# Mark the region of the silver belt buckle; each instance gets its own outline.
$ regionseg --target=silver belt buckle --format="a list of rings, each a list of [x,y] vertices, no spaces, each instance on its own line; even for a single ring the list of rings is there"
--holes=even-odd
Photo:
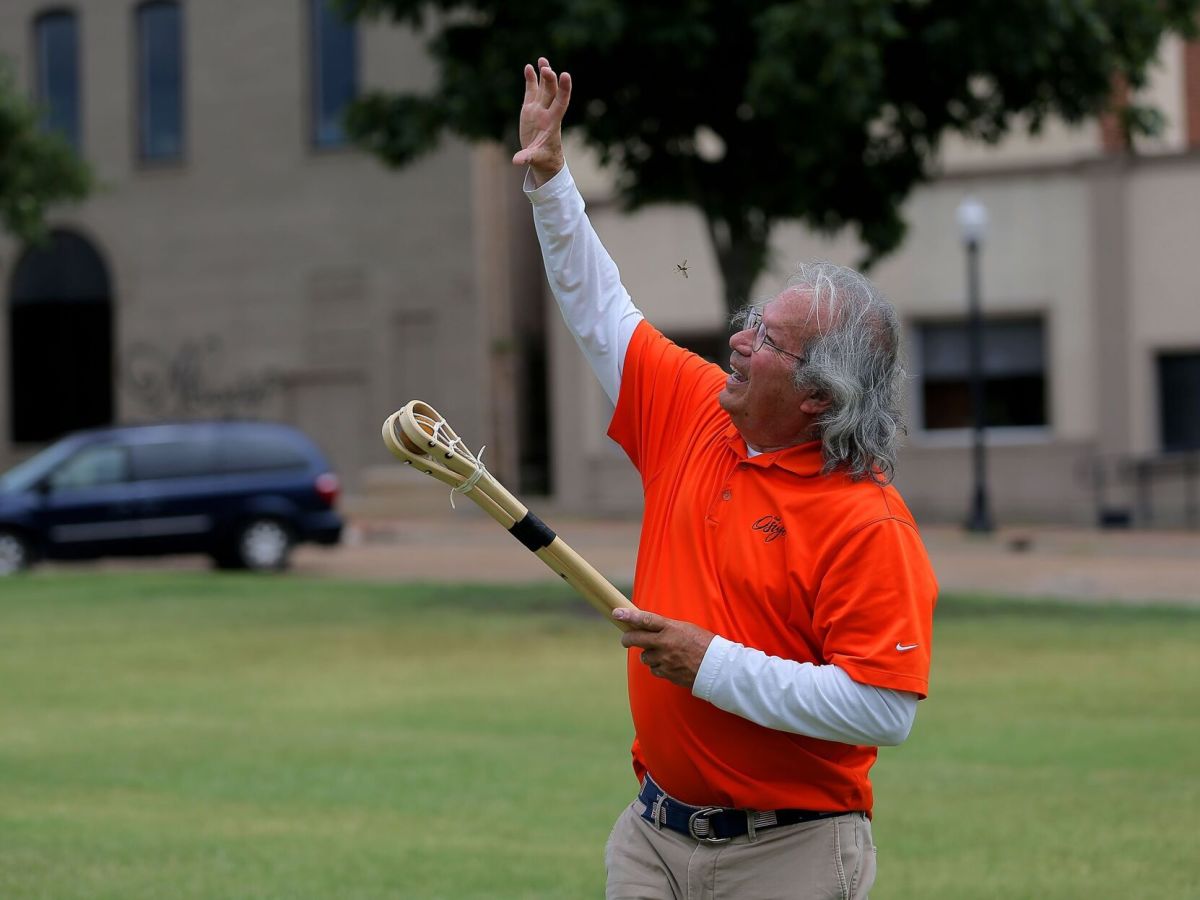
[[[697,840],[713,843],[722,843],[730,841],[729,837],[721,838],[708,834],[711,826],[708,818],[724,810],[720,807],[704,807],[691,814],[688,820],[688,830],[690,835]],[[698,833],[696,820],[700,817],[704,817],[705,834]]]

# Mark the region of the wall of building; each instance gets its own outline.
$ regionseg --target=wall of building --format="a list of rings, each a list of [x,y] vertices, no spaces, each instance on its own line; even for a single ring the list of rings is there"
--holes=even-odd
[[[51,225],[81,231],[108,261],[114,284],[118,419],[234,414],[289,419],[315,435],[353,488],[365,467],[389,460],[377,435],[382,418],[410,398],[429,397],[462,431],[487,436],[487,319],[480,318],[472,150],[453,142],[401,172],[386,170],[370,156],[349,148],[316,149],[309,138],[309,62],[306,5],[294,0],[246,4],[228,0],[184,3],[186,152],[181,163],[148,166],[136,160],[133,75],[133,3],[98,0],[79,7],[84,117],[83,153],[96,173],[97,191],[82,207],[55,211]],[[410,87],[428,83],[432,72],[415,36],[397,29],[371,25],[360,34],[361,79],[364,87]],[[47,4],[12,0],[0,6],[0,50],[27,86],[33,17]],[[0,239],[0,273],[6,286],[20,248]],[[32,448],[0,446],[1,463]]]
[[[1128,338],[1130,345],[1128,376],[1130,388],[1132,447],[1136,453],[1152,453],[1160,449],[1160,427],[1156,363],[1158,354],[1165,351],[1187,351],[1200,354],[1200,150],[1158,165],[1137,167],[1132,171],[1128,185],[1129,274],[1128,282],[1130,316]]]
[[[972,483],[969,431],[923,431],[919,406],[920,359],[913,351],[917,323],[965,317],[966,263],[955,220],[955,207],[967,194],[980,199],[989,209],[990,224],[982,258],[983,309],[986,316],[1035,314],[1045,322],[1048,424],[1043,428],[996,429],[989,432],[988,473],[993,510],[1000,521],[1096,521],[1097,501],[1089,473],[1093,456],[1158,450],[1155,355],[1159,350],[1200,347],[1199,262],[1190,248],[1200,230],[1200,155],[1177,152],[1109,162],[1101,157],[1052,165],[964,168],[916,191],[904,211],[911,230],[902,249],[882,262],[871,275],[899,309],[909,349],[908,434],[897,481],[923,519],[955,522],[965,516]],[[652,321],[666,332],[722,328],[719,275],[698,216],[684,207],[662,207],[624,215],[603,196],[590,204],[590,215],[634,299]],[[619,452],[603,435],[611,408],[585,369],[564,328],[556,322],[558,457],[573,475],[560,486],[564,505],[609,512],[637,505],[637,484]],[[821,238],[787,224],[775,231],[773,268],[756,284],[756,293],[770,297],[785,280],[791,261],[820,258],[854,266],[862,251],[851,237]],[[1109,491],[1108,505],[1132,506],[1129,484]],[[596,190],[598,176],[585,159],[577,165],[583,186]],[[675,257],[688,258],[689,276],[685,280],[675,268]]]

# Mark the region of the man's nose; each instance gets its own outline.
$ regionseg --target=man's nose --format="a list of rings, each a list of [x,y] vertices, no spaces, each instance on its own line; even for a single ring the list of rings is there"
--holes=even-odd
[[[733,333],[729,340],[729,346],[735,351],[744,356],[748,356],[752,355],[752,338],[753,330],[746,328]]]

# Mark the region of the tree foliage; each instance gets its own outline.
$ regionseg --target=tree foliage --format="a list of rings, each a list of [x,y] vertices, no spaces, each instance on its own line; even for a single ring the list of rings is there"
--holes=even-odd
[[[64,139],[41,129],[36,110],[20,96],[7,72],[0,65],[0,224],[19,240],[36,242],[45,237],[45,218],[48,207],[59,201],[83,199],[90,188],[89,170]]]
[[[1162,37],[1170,30],[1193,35],[1200,0],[797,0],[793,2],[677,0],[649,3],[615,0],[338,0],[350,17],[383,17],[423,30],[438,71],[437,85],[430,93],[367,94],[354,106],[348,120],[352,135],[392,165],[403,165],[433,148],[445,130],[471,140],[502,140],[514,146],[523,64],[545,54],[556,68],[571,71],[575,88],[567,121],[615,172],[619,195],[627,209],[662,202],[694,204],[705,217],[724,279],[727,304],[740,305],[765,264],[772,225],[793,219],[826,234],[854,226],[872,261],[900,246],[905,230],[900,207],[913,188],[932,174],[940,142],[950,132],[993,143],[1023,122],[1035,132],[1053,115],[1074,124],[1107,110],[1115,79],[1135,90],[1145,85]],[[1162,118],[1156,111],[1130,104],[1120,112],[1129,139],[1158,130]]]

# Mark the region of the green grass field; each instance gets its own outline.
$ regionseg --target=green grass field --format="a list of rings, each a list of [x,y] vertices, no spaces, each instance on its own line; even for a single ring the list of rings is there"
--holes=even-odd
[[[618,633],[558,586],[523,588],[390,585],[186,573],[110,575],[46,574],[0,582],[0,898],[154,898],[578,898],[602,896],[602,848],[612,821],[635,790],[627,756],[630,734]],[[1189,610],[1084,608],[945,597],[938,611],[933,690],[906,745],[883,752],[874,772],[880,873],[873,898],[1200,897],[1200,614]]]

